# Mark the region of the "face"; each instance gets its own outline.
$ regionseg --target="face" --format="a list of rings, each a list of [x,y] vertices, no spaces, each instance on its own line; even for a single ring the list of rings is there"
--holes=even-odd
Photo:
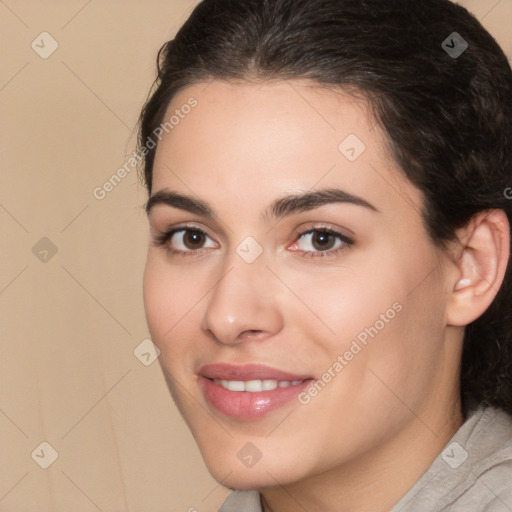
[[[363,100],[301,82],[231,83],[216,81],[190,86],[173,99],[165,118],[181,111],[180,121],[164,134],[156,152],[149,216],[151,236],[144,278],[144,301],[151,338],[161,351],[159,359],[173,397],[196,440],[211,474],[226,486],[241,489],[257,489],[299,481],[357,462],[416,428],[426,430],[416,418],[429,418],[443,393],[449,394],[453,372],[445,352],[445,309],[449,290],[443,277],[446,261],[426,233],[421,217],[422,195],[404,176],[388,154],[386,140]]]

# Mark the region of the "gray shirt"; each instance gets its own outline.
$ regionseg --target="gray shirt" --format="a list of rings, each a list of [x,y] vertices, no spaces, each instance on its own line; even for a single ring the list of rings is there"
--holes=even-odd
[[[489,407],[476,409],[469,414],[466,420],[427,470],[407,493],[392,507],[391,512],[512,512],[512,417],[499,409]],[[258,491],[233,491],[221,506],[218,512],[263,512]],[[343,511],[342,503],[339,510]]]

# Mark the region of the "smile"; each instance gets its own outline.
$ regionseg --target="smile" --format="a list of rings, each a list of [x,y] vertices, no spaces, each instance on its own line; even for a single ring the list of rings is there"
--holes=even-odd
[[[238,365],[227,363],[215,363],[201,367],[198,372],[200,387],[206,402],[214,411],[228,417],[246,420],[255,420],[272,411],[283,407],[291,402],[315,380],[309,375],[299,375],[258,364]]]

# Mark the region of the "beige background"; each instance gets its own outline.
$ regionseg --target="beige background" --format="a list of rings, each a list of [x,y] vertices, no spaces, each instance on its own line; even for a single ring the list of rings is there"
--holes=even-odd
[[[162,43],[171,38],[197,1],[193,0],[92,0],[44,1],[0,0],[0,115],[1,123],[0,228],[1,232],[0,281],[0,512],[114,512],[121,511],[144,512],[215,511],[229,492],[217,484],[207,472],[193,440],[170,398],[157,362],[145,367],[133,354],[137,346],[149,336],[144,317],[141,284],[148,235],[143,206],[146,196],[134,170],[101,201],[91,193],[121,167],[135,148],[135,123],[154,77],[156,53]],[[474,12],[508,52],[512,56],[512,0],[468,0],[461,2]],[[33,40],[39,53],[51,48],[48,36],[37,37],[46,30],[58,43],[58,49],[45,60],[30,47]],[[37,447],[45,440],[58,452],[58,459],[46,470],[37,465],[48,460],[50,449]],[[53,256],[46,240],[33,254],[33,246],[45,236],[58,250]]]

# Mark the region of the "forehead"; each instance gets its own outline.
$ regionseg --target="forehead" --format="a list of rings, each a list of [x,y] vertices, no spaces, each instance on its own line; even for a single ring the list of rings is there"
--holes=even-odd
[[[317,187],[341,187],[349,192],[366,198],[381,209],[402,207],[410,209],[412,204],[421,204],[421,194],[405,177],[389,155],[386,137],[373,117],[366,101],[343,92],[330,90],[299,81],[288,81],[256,83],[234,83],[215,81],[190,86],[179,93],[168,107],[164,121],[174,116],[173,128],[164,133],[156,154],[153,172],[153,192],[166,188],[206,198],[220,195],[248,206],[267,202],[284,193],[306,191]],[[191,103],[197,105],[192,109],[183,107]]]

